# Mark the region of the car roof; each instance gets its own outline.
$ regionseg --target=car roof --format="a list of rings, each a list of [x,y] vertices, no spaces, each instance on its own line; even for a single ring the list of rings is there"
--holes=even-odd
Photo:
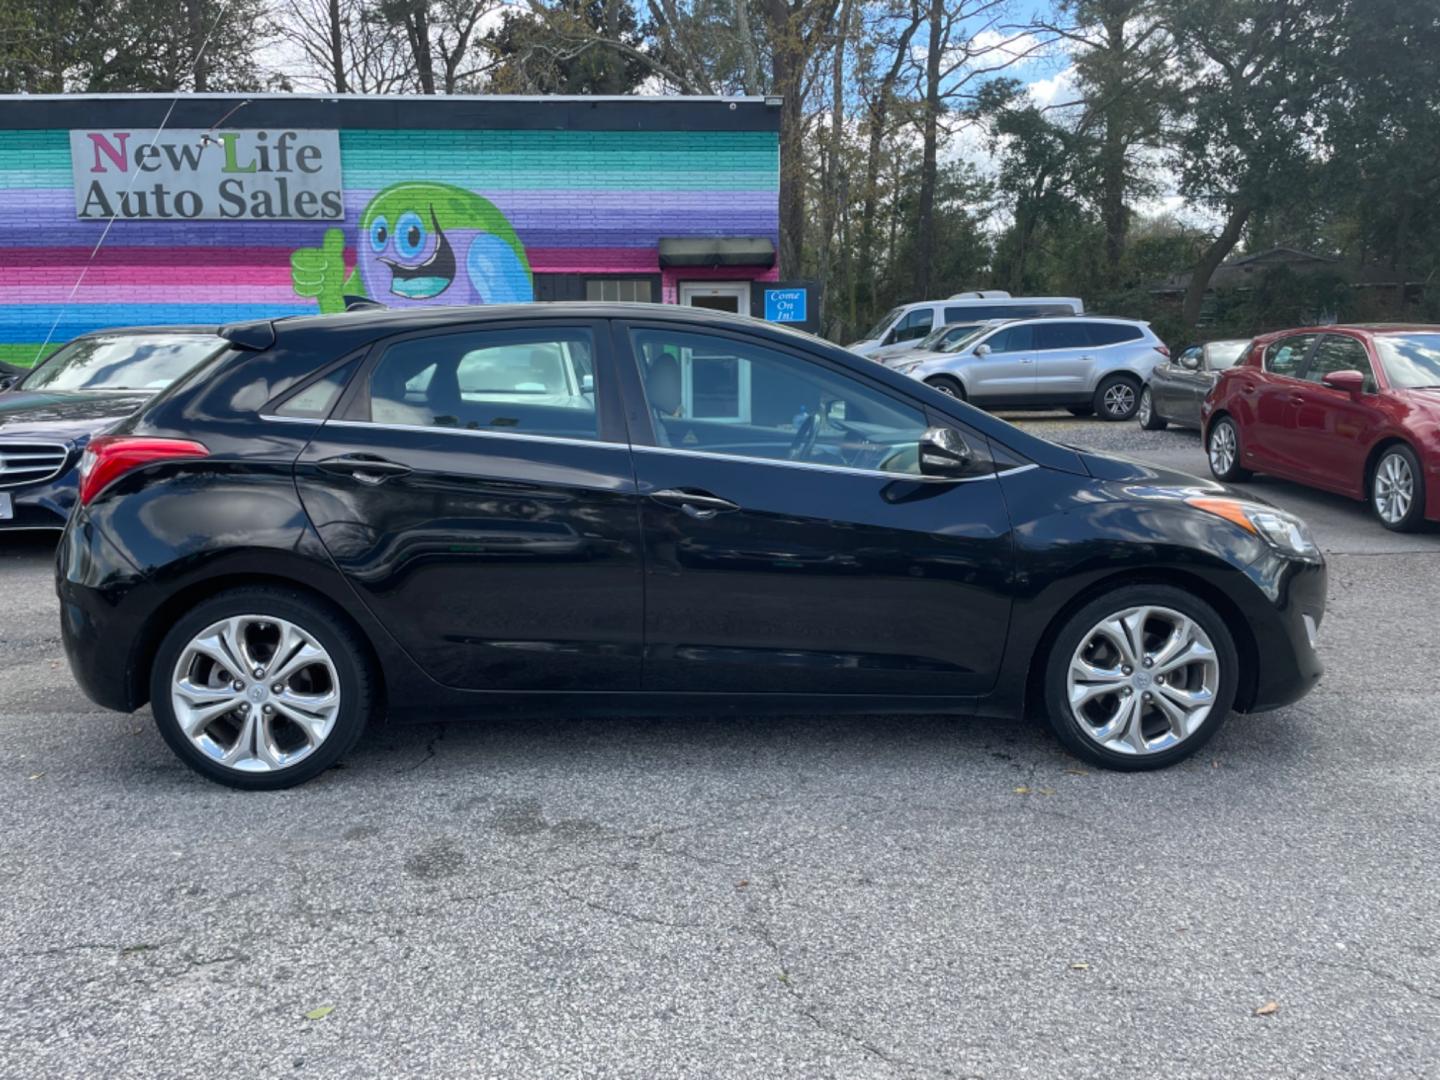
[[[1269,342],[1278,338],[1294,334],[1315,334],[1338,331],[1347,331],[1356,333],[1374,335],[1378,334],[1383,335],[1399,333],[1440,333],[1440,324],[1412,323],[1338,323],[1340,324],[1302,326],[1272,331],[1258,336],[1255,340]]]
[[[221,334],[221,327],[214,325],[175,325],[134,326],[120,326],[94,330],[76,336],[73,340],[85,338],[119,336],[165,335]]]

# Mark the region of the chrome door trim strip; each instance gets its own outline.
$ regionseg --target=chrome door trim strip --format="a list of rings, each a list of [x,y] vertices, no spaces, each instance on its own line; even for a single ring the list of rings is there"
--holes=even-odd
[[[894,481],[930,483],[969,483],[989,481],[1038,468],[1037,464],[1031,463],[980,476],[961,478],[938,477],[832,465],[693,450],[682,448],[634,445],[632,449],[638,453],[653,453],[676,456],[696,457],[716,461],[730,461],[879,478]]]

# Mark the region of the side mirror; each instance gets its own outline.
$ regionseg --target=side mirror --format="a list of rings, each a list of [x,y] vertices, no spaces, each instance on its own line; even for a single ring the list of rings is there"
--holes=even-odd
[[[1196,354],[1184,354],[1179,359],[1180,366],[1188,370],[1197,371],[1200,369],[1200,357]]]
[[[1322,384],[1331,388],[1343,391],[1352,395],[1362,393],[1366,384],[1366,376],[1358,370],[1342,370],[1325,374],[1322,378]]]
[[[4,392],[10,390],[18,381],[18,377],[11,375],[0,375],[0,392]]]
[[[921,475],[940,477],[957,477],[963,475],[973,464],[973,453],[961,434],[957,430],[947,427],[931,427],[925,431],[920,440],[919,449],[919,462]]]
[[[587,373],[582,375],[581,380],[581,393],[590,394],[594,392],[594,375]]]
[[[982,358],[991,354],[992,350],[990,346],[984,342],[976,346],[974,350],[974,355]]]

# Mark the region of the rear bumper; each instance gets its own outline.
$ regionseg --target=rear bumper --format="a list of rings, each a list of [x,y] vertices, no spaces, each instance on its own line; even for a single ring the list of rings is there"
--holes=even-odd
[[[98,533],[82,512],[66,531],[57,550],[56,583],[60,607],[62,644],[73,676],[85,695],[101,707],[123,712],[135,711],[148,697],[148,688],[140,683],[133,664],[134,648],[142,622],[134,615],[136,594],[148,591],[138,574],[110,543]]]

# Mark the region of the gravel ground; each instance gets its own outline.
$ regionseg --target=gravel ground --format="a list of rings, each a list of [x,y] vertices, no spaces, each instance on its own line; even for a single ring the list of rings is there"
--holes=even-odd
[[[171,758],[146,715],[100,713],[74,689],[60,655],[47,542],[6,539],[0,549],[0,653],[7,672],[0,691],[0,1076],[978,1077],[1434,1076],[1440,1073],[1440,919],[1435,915],[1440,707],[1432,671],[1440,537],[1393,538],[1353,504],[1263,480],[1256,490],[1307,515],[1332,558],[1332,605],[1323,630],[1327,680],[1299,706],[1231,723],[1199,758],[1159,775],[1119,776],[1080,767],[1030,724],[927,717],[551,720],[376,729],[342,768],[295,792],[247,796],[204,783]],[[1055,417],[1025,418],[1041,434],[1199,471],[1204,465],[1196,436]]]

